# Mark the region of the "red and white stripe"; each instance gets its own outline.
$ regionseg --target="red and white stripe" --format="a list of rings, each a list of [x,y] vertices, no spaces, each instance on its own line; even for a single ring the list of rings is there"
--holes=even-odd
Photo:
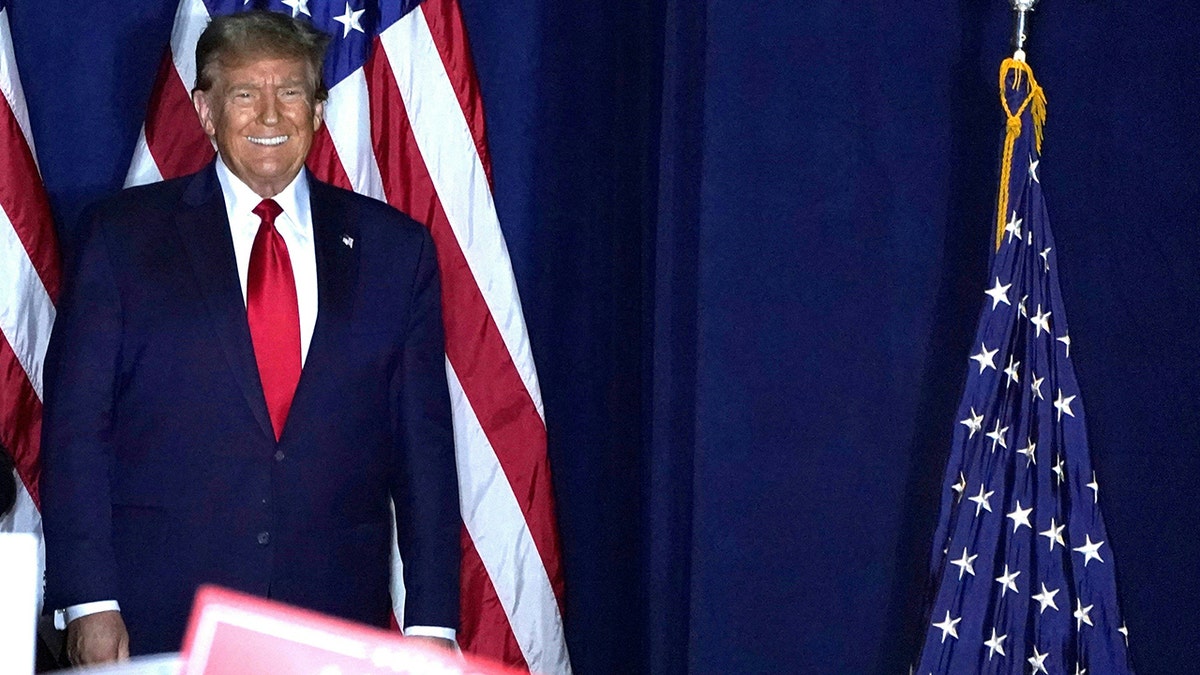
[[[28,114],[14,56],[7,9],[0,9],[0,192],[0,269],[4,269],[4,283],[0,284],[0,440],[13,456],[18,488],[14,511],[0,519],[0,532],[31,532],[41,536],[38,489],[40,440],[42,409],[42,366],[53,321],[60,282],[59,254],[50,209],[40,176],[30,132]],[[44,560],[44,549],[39,543],[39,577]]]
[[[493,201],[480,93],[457,0],[428,0],[378,36],[366,66],[332,88],[326,107],[326,124],[317,136],[307,165],[321,179],[389,202],[430,227],[437,247],[442,279],[448,374],[453,407],[463,522],[462,614],[459,641],[465,650],[544,673],[571,673],[562,623],[563,582],[546,445],[546,432],[539,386],[511,264]],[[210,18],[201,0],[181,0],[170,49],[160,70],[145,127],[127,181],[131,186],[197,170],[213,156],[212,144],[202,134],[187,95],[194,81],[194,42]],[[403,610],[398,554],[393,571],[393,603],[398,616]]]

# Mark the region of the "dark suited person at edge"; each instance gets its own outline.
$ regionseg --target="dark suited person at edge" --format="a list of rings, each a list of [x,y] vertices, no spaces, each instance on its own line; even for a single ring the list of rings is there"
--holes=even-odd
[[[178,650],[194,592],[201,583],[213,583],[370,624],[388,626],[391,536],[397,535],[406,576],[405,632],[450,647],[457,624],[460,524],[435,251],[427,230],[389,206],[316,181],[303,166],[322,117],[326,93],[321,78],[326,36],[286,15],[257,11],[215,18],[199,38],[193,104],[219,158],[197,174],[124,191],[91,210],[69,276],[48,352],[41,492],[47,550],[47,605],[67,629],[67,653],[74,664],[105,662],[136,654]]]
[[[4,445],[0,444],[0,518],[5,517],[15,504],[17,489],[14,471],[14,462],[7,449]]]

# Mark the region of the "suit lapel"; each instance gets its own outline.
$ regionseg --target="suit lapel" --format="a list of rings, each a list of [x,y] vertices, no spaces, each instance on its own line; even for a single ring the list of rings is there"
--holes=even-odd
[[[193,273],[212,319],[211,324],[233,373],[251,410],[265,433],[274,438],[254,355],[224,201],[214,166],[211,162],[207,168],[194,176],[184,193],[176,224],[193,269]]]
[[[340,195],[331,187],[310,177],[309,182],[318,289],[318,310],[316,323],[289,417],[306,408],[306,402],[336,359],[339,347],[345,343],[342,334],[348,329],[353,309],[354,290],[357,284],[360,246],[355,214],[349,212],[346,207],[339,208]],[[287,423],[284,430],[284,436],[292,425]]]

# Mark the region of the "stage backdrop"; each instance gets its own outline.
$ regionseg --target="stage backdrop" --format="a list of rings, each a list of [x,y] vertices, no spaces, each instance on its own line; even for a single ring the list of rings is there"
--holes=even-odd
[[[514,260],[542,384],[564,543],[568,641],[578,673],[901,673],[913,656],[938,487],[985,279],[1002,123],[995,88],[1009,32],[1008,0],[888,3],[547,0],[502,3],[463,0],[487,109],[497,202]],[[1142,673],[1188,672],[1200,658],[1199,582],[1200,387],[1197,297],[1200,286],[1200,12],[1190,3],[1150,0],[1135,5],[1079,0],[1042,0],[1031,23],[1030,59],[1050,100],[1041,176],[1055,230],[1072,343],[1134,657]],[[13,33],[45,180],[68,248],[82,207],[122,184],[174,9],[171,0],[12,0]]]

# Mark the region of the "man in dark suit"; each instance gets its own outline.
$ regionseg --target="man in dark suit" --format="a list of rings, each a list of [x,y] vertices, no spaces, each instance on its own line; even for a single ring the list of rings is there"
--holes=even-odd
[[[14,507],[17,493],[16,478],[14,471],[14,461],[5,447],[0,443],[0,518],[4,517]]]
[[[319,80],[326,38],[307,25],[277,13],[250,12],[214,19],[197,44],[196,111],[218,149],[218,160],[195,175],[124,191],[91,211],[84,242],[73,259],[46,361],[42,502],[47,549],[47,607],[56,608],[67,629],[68,654],[77,665],[178,649],[194,590],[200,583],[214,583],[379,626],[388,625],[391,537],[397,536],[404,564],[406,633],[452,641],[457,620],[460,525],[435,252],[427,230],[385,204],[318,182],[305,172],[304,161],[322,119],[325,91]],[[398,528],[389,526],[393,503]]]

